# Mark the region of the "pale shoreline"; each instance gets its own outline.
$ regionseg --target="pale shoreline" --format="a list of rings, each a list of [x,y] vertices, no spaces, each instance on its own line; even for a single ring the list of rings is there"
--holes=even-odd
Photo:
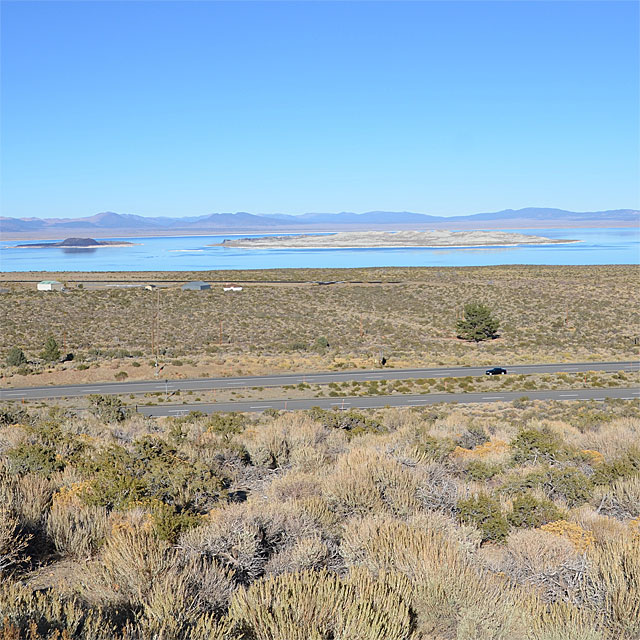
[[[367,249],[459,249],[508,247],[529,246],[546,246],[560,244],[580,243],[583,240],[560,240],[556,241],[527,243],[526,242],[512,243],[498,243],[476,244],[454,245],[392,245],[348,246],[344,245],[336,246],[296,246],[298,247],[283,245],[257,246],[227,245],[220,244],[206,245],[212,247],[219,246],[227,248],[253,250],[274,249],[315,250]]]

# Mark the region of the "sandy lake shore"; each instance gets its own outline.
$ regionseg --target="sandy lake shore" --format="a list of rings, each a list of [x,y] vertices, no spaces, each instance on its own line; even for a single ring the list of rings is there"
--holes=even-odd
[[[478,247],[556,244],[578,242],[578,240],[564,239],[551,239],[546,237],[496,231],[462,231],[456,232],[440,230],[432,231],[409,231],[387,232],[376,231],[360,232],[341,232],[324,235],[308,235],[274,236],[226,240],[219,244],[209,246],[220,246],[234,248],[259,249],[329,249],[342,248],[346,249],[361,248],[467,248]]]

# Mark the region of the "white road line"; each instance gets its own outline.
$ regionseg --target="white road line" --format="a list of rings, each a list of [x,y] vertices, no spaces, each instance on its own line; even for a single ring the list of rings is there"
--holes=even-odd
[[[348,405],[351,403],[345,402],[334,402],[330,404],[333,405]]]
[[[576,397],[579,395],[577,394],[559,394],[559,397]]]
[[[270,408],[273,406],[271,405],[262,405],[258,406],[252,406],[249,408],[254,409],[266,408]]]
[[[485,400],[498,399],[504,399],[504,396],[483,396],[482,400],[483,399]]]

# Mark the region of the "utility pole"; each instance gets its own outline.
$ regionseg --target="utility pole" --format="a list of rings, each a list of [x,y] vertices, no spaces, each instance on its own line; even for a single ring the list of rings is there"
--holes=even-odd
[[[156,353],[157,359],[159,359],[159,349],[160,327],[160,299],[159,295],[160,291],[157,288],[156,312],[156,348],[157,352]]]
[[[222,346],[223,338],[223,323],[222,319],[220,319],[219,328],[219,345]]]
[[[159,309],[159,289],[157,290],[156,305],[155,315],[154,317],[152,334],[155,336],[155,377],[157,378],[159,375]]]

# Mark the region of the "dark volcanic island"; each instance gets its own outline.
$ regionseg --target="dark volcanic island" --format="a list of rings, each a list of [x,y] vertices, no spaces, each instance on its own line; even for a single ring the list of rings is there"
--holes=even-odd
[[[52,247],[67,248],[93,248],[109,246],[110,247],[116,247],[133,246],[135,243],[120,240],[116,241],[97,240],[90,238],[68,238],[58,242],[53,242],[33,243],[17,245],[16,248],[48,248]]]

